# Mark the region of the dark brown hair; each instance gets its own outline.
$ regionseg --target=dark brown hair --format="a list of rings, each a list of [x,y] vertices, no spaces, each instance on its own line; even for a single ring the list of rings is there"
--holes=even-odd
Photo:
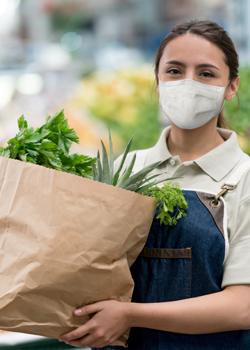
[[[165,48],[168,43],[172,40],[184,34],[188,33],[200,36],[211,42],[221,49],[224,54],[224,58],[225,62],[228,66],[230,71],[229,79],[231,81],[236,78],[237,78],[239,65],[238,55],[235,49],[235,47],[232,41],[225,30],[217,24],[213,22],[209,21],[203,21],[191,20],[193,21],[181,23],[176,25],[171,31],[162,41],[156,52],[155,65],[155,75],[158,84],[158,79],[159,63],[162,56]],[[217,126],[224,128],[228,127],[222,110],[219,115]]]

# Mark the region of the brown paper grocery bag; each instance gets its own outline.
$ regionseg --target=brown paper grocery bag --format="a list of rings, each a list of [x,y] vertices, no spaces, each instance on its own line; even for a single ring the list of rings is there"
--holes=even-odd
[[[129,267],[140,253],[146,241],[155,210],[155,199],[69,174],[49,169],[32,164],[0,157],[0,329],[40,335],[55,338],[85,323],[90,318],[74,316],[73,311],[78,307],[98,301],[112,299],[128,302],[132,299],[133,283]],[[128,332],[113,344],[124,345],[128,337]]]

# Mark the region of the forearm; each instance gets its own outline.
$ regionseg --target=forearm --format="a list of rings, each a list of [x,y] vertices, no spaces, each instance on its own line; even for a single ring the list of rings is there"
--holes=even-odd
[[[149,328],[178,333],[189,334],[202,334],[236,330],[250,328],[250,301],[249,294],[250,290],[248,286],[231,286],[220,292],[195,298],[171,302],[155,303],[146,304],[132,303],[128,309],[128,316],[130,327],[138,327]]]

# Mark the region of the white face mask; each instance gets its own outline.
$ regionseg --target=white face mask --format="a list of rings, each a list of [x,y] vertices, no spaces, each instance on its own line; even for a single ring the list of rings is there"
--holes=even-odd
[[[204,125],[210,121],[214,117],[218,115],[223,108],[224,104],[221,106],[224,93],[226,87],[229,83],[225,87],[221,87],[204,84],[190,79],[183,79],[185,80],[173,81],[163,81],[159,80],[160,107],[171,121],[180,128],[185,129],[194,129]]]

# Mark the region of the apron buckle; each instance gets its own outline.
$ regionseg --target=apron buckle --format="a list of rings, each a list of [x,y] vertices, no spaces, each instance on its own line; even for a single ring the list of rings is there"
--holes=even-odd
[[[221,187],[222,189],[223,190],[216,195],[214,200],[210,202],[210,205],[213,207],[218,207],[220,203],[219,198],[220,197],[225,195],[228,191],[229,190],[234,190],[237,186],[237,184],[233,186],[228,185],[224,184]]]

